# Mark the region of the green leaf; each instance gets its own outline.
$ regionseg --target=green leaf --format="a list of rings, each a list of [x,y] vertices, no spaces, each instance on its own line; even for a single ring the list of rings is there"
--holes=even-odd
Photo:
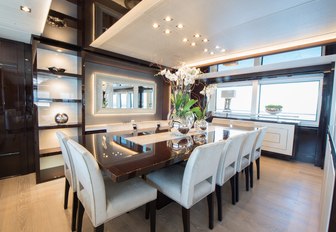
[[[194,114],[195,114],[197,119],[201,119],[203,115],[203,114],[199,106],[195,107],[191,109]]]

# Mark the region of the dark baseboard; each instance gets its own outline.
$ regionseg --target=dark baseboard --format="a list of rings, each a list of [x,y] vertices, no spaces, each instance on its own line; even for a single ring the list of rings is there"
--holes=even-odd
[[[289,156],[273,152],[266,151],[262,150],[261,155],[264,156],[268,157],[275,158],[288,161],[293,160],[293,157],[291,156]]]

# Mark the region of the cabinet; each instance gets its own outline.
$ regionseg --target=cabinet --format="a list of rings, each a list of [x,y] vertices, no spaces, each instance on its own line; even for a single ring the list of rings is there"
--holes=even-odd
[[[34,71],[34,103],[36,107],[36,135],[38,139],[37,144],[37,175],[37,182],[41,182],[63,176],[63,161],[58,141],[56,135],[56,131],[61,130],[70,136],[76,136],[83,133],[83,113],[84,109],[83,102],[83,79],[81,73],[81,57],[80,51],[76,50],[66,49],[63,47],[47,44],[42,40],[35,40],[36,52]],[[65,123],[56,123],[55,115],[61,113],[68,115],[68,121]],[[65,72],[53,71],[56,69],[65,69]],[[63,45],[61,42],[59,45]]]
[[[83,134],[84,130],[84,79],[82,75],[81,42],[81,23],[79,19],[79,6],[76,1],[60,0],[53,0],[43,32],[40,37],[34,37],[33,45],[34,63],[34,94],[35,116],[35,149],[36,177],[38,183],[64,176],[63,169],[64,162],[56,135],[57,130],[61,130],[69,136],[75,136]],[[58,114],[66,114],[68,119],[66,123],[57,123],[54,117]]]

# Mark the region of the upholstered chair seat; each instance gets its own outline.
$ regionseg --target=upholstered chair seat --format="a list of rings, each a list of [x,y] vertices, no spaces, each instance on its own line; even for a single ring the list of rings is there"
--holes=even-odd
[[[257,137],[254,145],[252,151],[250,169],[250,187],[253,188],[253,162],[255,161],[257,169],[257,179],[260,179],[260,163],[261,149],[263,141],[265,137],[267,131],[267,127],[261,127],[263,128],[259,128]]]
[[[259,131],[255,130],[248,132],[241,146],[238,158],[237,168],[236,177],[236,200],[238,203],[239,199],[239,173],[244,170],[245,174],[245,179],[246,191],[249,191],[250,168],[249,170],[251,159],[253,146],[255,143]]]
[[[216,174],[221,153],[225,145],[226,141],[219,141],[219,142],[207,144],[196,147],[190,156],[185,167],[181,165],[176,165],[151,173],[147,175],[147,181],[158,189],[162,193],[182,206],[182,211],[184,231],[190,231],[190,208],[204,198],[207,197],[209,210],[209,228],[213,229],[213,193],[215,189]]]
[[[69,156],[69,151],[66,140],[67,142],[68,137],[66,134],[61,131],[57,131],[56,134],[61,149],[64,162],[65,187],[64,202],[64,209],[67,209],[68,205],[68,198],[69,192],[71,187],[73,194],[72,215],[71,230],[74,231],[76,230],[76,217],[78,202],[77,196],[76,175],[74,170],[74,166],[73,161],[70,155]]]
[[[104,223],[110,220],[145,204],[149,203],[150,207],[151,232],[155,231],[155,202],[158,190],[148,185],[143,179],[136,177],[120,183],[115,183],[107,177],[103,176],[96,161],[93,157],[92,154],[79,144],[70,139],[67,143],[72,157],[74,161],[74,165],[77,178],[77,193],[79,201],[77,231],[81,231],[82,227],[82,222],[84,209],[96,230],[94,231],[104,231]]]
[[[217,171],[216,184],[216,191],[218,211],[218,220],[221,221],[222,219],[222,188],[225,183],[230,179],[232,198],[232,204],[236,204],[236,198],[235,200],[236,195],[235,190],[236,192],[236,185],[235,176],[237,169],[238,158],[241,146],[247,134],[240,134],[230,137],[228,140],[222,151],[221,157],[219,162],[219,166]]]

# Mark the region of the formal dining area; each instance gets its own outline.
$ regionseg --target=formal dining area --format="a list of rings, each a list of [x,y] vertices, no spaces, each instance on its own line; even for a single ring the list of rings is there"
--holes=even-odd
[[[336,2],[332,0],[243,1],[212,0],[1,0],[0,8],[0,231],[9,232],[81,231],[156,232],[199,232],[203,231],[262,232],[295,231],[328,232],[336,231],[336,126],[336,82],[335,78],[336,46]]]

